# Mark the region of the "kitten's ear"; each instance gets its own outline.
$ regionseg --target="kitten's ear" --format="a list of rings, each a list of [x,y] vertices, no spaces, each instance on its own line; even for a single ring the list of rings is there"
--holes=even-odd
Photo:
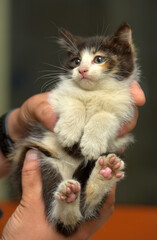
[[[71,34],[71,33],[66,30],[62,28],[60,28],[58,32],[59,32],[60,39],[58,40],[60,41],[58,41],[61,46],[62,47],[68,51],[75,51],[77,50],[78,52],[77,45],[77,41],[76,37]]]
[[[125,23],[121,25],[115,34],[114,37],[118,38],[120,41],[127,44],[127,43],[131,44],[132,42],[132,32],[130,26],[126,23]]]

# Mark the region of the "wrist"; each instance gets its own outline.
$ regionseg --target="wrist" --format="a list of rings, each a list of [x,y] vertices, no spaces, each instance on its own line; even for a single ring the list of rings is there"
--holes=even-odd
[[[5,157],[9,154],[11,149],[14,147],[14,143],[12,139],[10,137],[8,130],[8,118],[11,112],[11,111],[5,114],[0,117],[0,149],[3,154]]]

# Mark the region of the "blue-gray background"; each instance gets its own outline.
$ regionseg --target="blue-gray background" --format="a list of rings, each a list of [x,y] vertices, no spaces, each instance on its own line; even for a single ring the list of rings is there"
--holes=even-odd
[[[44,63],[54,64],[58,64],[62,55],[53,37],[57,37],[57,29],[55,25],[66,28],[77,35],[89,36],[104,32],[107,34],[113,33],[121,23],[128,22],[131,26],[133,30],[133,38],[138,49],[139,61],[142,73],[141,80],[141,85],[145,92],[147,99],[145,106],[139,109],[140,113],[138,124],[134,132],[136,137],[136,144],[129,149],[125,155],[127,165],[126,172],[127,172],[126,179],[118,185],[117,192],[117,202],[121,203],[138,204],[157,204],[157,193],[156,189],[157,175],[156,139],[157,129],[157,116],[156,112],[157,98],[156,92],[157,80],[157,63],[156,59],[157,47],[157,30],[156,26],[157,20],[157,1],[149,0],[67,0],[16,0],[11,2],[11,79],[10,77],[11,92],[10,107],[13,108],[20,106],[27,98],[42,91],[42,87],[48,79],[40,78],[44,73],[40,71],[53,68]]]

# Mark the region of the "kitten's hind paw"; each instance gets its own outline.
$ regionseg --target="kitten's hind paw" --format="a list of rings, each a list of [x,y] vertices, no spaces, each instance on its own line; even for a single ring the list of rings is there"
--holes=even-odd
[[[78,225],[82,218],[82,215],[80,211],[80,192],[81,188],[79,182],[76,182],[78,181],[72,179],[68,179],[60,183],[56,192],[55,193],[55,199],[53,207],[53,216],[56,227],[58,231],[66,236],[70,236],[71,234],[75,232]]]
[[[56,193],[55,194],[56,199],[63,201],[67,203],[71,203],[75,201],[78,197],[78,196],[80,193],[81,187],[79,183],[80,182],[78,182],[74,180],[67,180],[61,183],[60,184]]]
[[[99,174],[105,178],[109,180],[113,179],[114,178],[118,180],[123,178],[124,176],[124,172],[122,171],[124,168],[124,162],[114,154],[110,154],[106,156],[102,156],[98,159],[97,163],[97,167],[99,170]]]
[[[85,215],[88,220],[93,213],[95,214],[95,208],[96,210],[98,206],[100,206],[104,198],[109,191],[113,185],[115,183],[122,179],[124,175],[123,171],[122,171],[124,167],[124,162],[114,154],[110,154],[108,155],[99,157],[91,174],[88,181],[85,192],[86,197],[85,204]]]

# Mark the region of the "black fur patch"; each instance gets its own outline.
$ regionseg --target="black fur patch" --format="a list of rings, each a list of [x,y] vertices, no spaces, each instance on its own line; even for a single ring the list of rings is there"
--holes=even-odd
[[[23,151],[21,158],[18,163],[15,167],[15,169],[13,173],[13,182],[15,183],[17,191],[17,193],[19,196],[20,198],[22,195],[22,181],[21,183],[22,179],[22,170],[24,162],[25,157],[27,150],[26,148],[25,151]]]
[[[79,225],[79,224],[73,227],[69,225],[66,225],[66,226],[62,223],[61,222],[57,222],[56,227],[57,231],[62,234],[66,237],[70,236],[76,232]]]
[[[57,170],[53,168],[51,164],[46,161],[44,161],[44,154],[41,160],[41,168],[43,188],[43,196],[45,205],[46,215],[48,216],[49,211],[52,211],[52,207],[51,204],[54,199],[54,192],[55,192],[57,187],[62,180],[62,176],[61,175]],[[53,219],[49,219],[50,221]]]
[[[81,187],[84,188],[91,173],[95,165],[95,161],[88,161],[86,165],[85,164],[84,162],[77,168],[73,175],[73,178],[77,180],[81,183]]]
[[[77,143],[75,144],[71,147],[67,147],[63,149],[71,156],[75,158],[82,158],[83,156],[80,149],[79,144],[80,143]]]

